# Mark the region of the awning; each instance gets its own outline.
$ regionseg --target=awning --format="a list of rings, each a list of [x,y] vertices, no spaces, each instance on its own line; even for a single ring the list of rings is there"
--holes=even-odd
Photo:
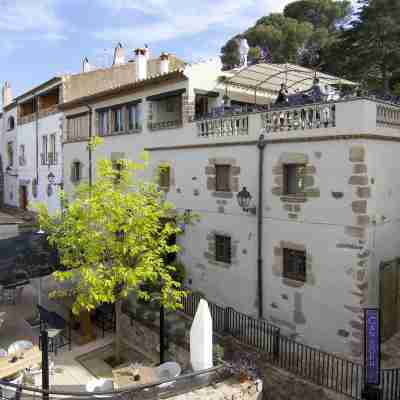
[[[194,93],[197,95],[198,95],[215,98],[220,96],[219,92],[213,91],[208,91],[200,89],[194,89]]]
[[[48,275],[60,268],[59,259],[57,251],[49,246],[48,242],[45,235],[41,235],[34,233],[23,233],[15,237],[1,240],[0,241],[0,285],[11,284],[23,280],[36,278]]]
[[[186,89],[182,88],[184,89],[180,89],[172,91],[164,92],[160,94],[150,96],[146,98],[146,100],[151,101],[156,101],[164,99],[170,97],[179,96],[186,92]]]
[[[321,84],[336,85],[345,85],[356,86],[357,83],[331,75],[326,74],[293,64],[276,64],[261,63],[249,66],[237,71],[229,71],[223,76],[222,81],[225,85],[240,87],[244,89],[250,89],[256,91],[262,91],[272,93],[277,93],[284,82],[290,92],[306,90],[310,88],[315,77],[319,78]]]

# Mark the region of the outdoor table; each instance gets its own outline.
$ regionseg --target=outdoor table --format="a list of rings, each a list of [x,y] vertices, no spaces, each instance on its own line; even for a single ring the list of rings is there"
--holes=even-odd
[[[23,370],[41,362],[42,358],[42,354],[37,346],[35,346],[31,349],[27,350],[22,350],[11,355],[6,356],[0,358],[0,379],[3,379],[9,376],[11,376]],[[18,357],[18,360],[14,362],[10,362],[14,357]]]
[[[113,376],[114,386],[117,388],[122,388],[128,386],[135,386],[139,385],[148,384],[156,381],[157,377],[155,372],[155,368],[140,365],[138,366],[129,365],[127,366],[123,366],[112,370]],[[135,382],[134,376],[136,370],[141,378]]]

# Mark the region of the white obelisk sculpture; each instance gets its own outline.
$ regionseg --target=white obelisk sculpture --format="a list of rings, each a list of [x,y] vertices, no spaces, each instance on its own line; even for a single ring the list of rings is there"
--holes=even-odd
[[[210,368],[213,366],[213,343],[212,320],[207,301],[203,299],[201,299],[196,312],[190,331],[190,354],[191,364],[194,371],[198,371]]]

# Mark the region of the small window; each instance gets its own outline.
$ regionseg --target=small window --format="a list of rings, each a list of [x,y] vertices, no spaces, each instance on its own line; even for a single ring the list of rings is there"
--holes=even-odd
[[[82,166],[81,162],[77,161],[75,161],[72,163],[71,170],[71,181],[74,183],[78,183],[81,181],[82,175]]]
[[[42,139],[42,150],[41,159],[42,165],[47,165],[48,163],[48,138],[47,136],[43,136]]]
[[[113,131],[114,132],[122,132],[124,128],[123,125],[123,113],[122,108],[116,108],[112,110]]]
[[[121,181],[121,172],[125,167],[126,165],[124,160],[122,159],[114,159],[116,160],[112,160],[112,167],[115,172],[115,178],[114,180],[115,184],[119,184]]]
[[[216,177],[216,191],[221,191],[228,192],[231,190],[230,185],[231,170],[231,166],[229,165],[215,165]]]
[[[10,166],[10,167],[14,165],[14,155],[13,142],[11,141],[7,143],[7,148],[8,162],[8,166]]]
[[[159,167],[159,186],[163,189],[169,189],[170,185],[170,177],[171,171],[170,166],[166,165],[163,165]]]
[[[25,145],[21,144],[19,148],[19,164],[20,166],[24,166],[26,164],[25,149]]]
[[[298,281],[305,282],[306,280],[306,253],[305,251],[283,248],[283,276],[286,278]]]
[[[108,110],[103,110],[98,112],[99,131],[99,135],[102,136],[107,135],[108,133]]]
[[[15,127],[15,120],[13,116],[11,116],[8,118],[7,125],[7,130],[9,130],[9,131],[14,129]]]
[[[301,164],[285,164],[284,167],[284,195],[293,195],[300,194],[304,192],[304,185],[305,165]]]
[[[141,109],[140,108],[140,104],[131,104],[127,106],[128,116],[128,130],[136,130],[141,128],[141,117],[140,113]]]
[[[221,262],[227,263],[230,264],[231,262],[231,239],[229,236],[221,235],[215,235],[215,260]]]

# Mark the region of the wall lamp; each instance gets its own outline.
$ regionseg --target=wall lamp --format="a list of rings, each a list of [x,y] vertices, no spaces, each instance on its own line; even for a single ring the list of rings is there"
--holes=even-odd
[[[243,211],[248,212],[249,212],[255,215],[257,210],[256,206],[252,204],[252,197],[248,190],[244,186],[241,191],[237,194],[237,199],[239,207],[241,207]]]

